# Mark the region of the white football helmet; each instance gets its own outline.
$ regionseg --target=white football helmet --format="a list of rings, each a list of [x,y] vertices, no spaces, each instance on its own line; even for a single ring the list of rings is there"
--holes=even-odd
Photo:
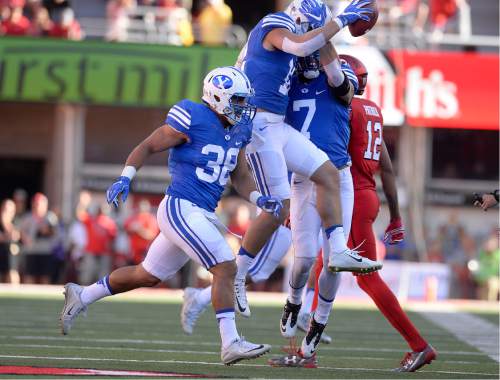
[[[246,74],[238,68],[231,66],[226,66],[217,68],[209,72],[204,79],[202,100],[208,104],[215,112],[226,117],[229,122],[233,125],[239,123],[247,124],[255,117],[256,107],[248,103],[250,99],[255,93]]]

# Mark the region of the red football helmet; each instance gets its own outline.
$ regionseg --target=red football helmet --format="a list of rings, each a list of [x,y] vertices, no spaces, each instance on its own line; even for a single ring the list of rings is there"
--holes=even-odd
[[[367,83],[367,79],[368,73],[366,68],[364,64],[358,59],[350,55],[345,55],[341,54],[343,55],[339,55],[340,60],[346,61],[351,67],[355,74],[358,80],[359,86],[356,95],[361,95],[364,91]]]

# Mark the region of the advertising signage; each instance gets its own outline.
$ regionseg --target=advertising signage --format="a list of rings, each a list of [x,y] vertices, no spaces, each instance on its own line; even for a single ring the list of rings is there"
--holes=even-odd
[[[202,91],[202,79],[209,70],[215,67],[234,63],[238,54],[237,50],[222,48],[207,48],[197,47],[187,48],[159,45],[119,44],[96,41],[83,41],[79,42],[49,39],[16,38],[1,37],[0,42],[0,100],[23,101],[63,102],[108,105],[165,107],[173,104],[183,98],[199,99]]]

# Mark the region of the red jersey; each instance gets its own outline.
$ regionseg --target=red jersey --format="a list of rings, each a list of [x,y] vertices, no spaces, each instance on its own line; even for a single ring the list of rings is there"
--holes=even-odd
[[[381,109],[373,102],[369,100],[355,97],[352,101],[351,106],[351,133],[349,145],[349,154],[351,155],[352,163],[351,171],[355,190],[368,189],[376,190],[376,183],[373,175],[379,170],[379,165],[383,128],[383,119]]]

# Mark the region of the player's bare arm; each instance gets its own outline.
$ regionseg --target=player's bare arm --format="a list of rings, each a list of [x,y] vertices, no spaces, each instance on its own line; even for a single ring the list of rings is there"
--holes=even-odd
[[[246,163],[245,154],[245,150],[241,149],[238,156],[237,166],[231,174],[231,181],[237,192],[246,200],[250,201],[250,195],[252,192],[256,192],[255,182],[250,172]]]
[[[131,166],[138,170],[149,156],[155,153],[162,152],[188,141],[188,137],[184,134],[176,130],[167,124],[165,124],[158,128],[149,136],[138,145],[134,149],[127,158],[126,166]]]
[[[343,70],[339,56],[335,48],[331,42],[328,42],[325,46],[320,49],[320,62],[328,78],[328,82],[333,89],[335,94],[344,104],[349,105],[351,102],[355,92],[355,88]]]
[[[382,182],[383,190],[387,200],[389,208],[391,220],[400,219],[400,215],[399,208],[395,175],[393,169],[392,163],[386,146],[383,140],[381,145],[380,166],[381,170],[380,174]]]

